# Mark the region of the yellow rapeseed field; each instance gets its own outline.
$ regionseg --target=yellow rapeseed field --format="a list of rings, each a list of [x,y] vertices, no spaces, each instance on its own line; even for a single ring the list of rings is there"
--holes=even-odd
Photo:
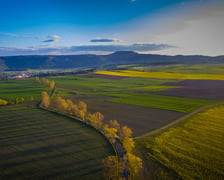
[[[224,80],[224,75],[214,74],[186,74],[178,73],[160,72],[144,72],[138,71],[124,70],[122,71],[117,72],[111,71],[97,71],[94,73],[99,74],[112,75],[117,76],[134,77],[154,78],[163,79],[181,79],[179,80],[192,79],[211,80]]]
[[[213,180],[224,179],[224,130],[224,105],[222,105],[217,107],[211,108],[195,115],[188,119],[187,122],[182,124],[177,127],[170,128],[166,131],[160,134],[153,139],[155,140],[149,140],[147,144],[147,138],[145,141],[145,149],[146,153],[168,168],[172,170],[178,174],[181,178],[186,179],[206,179]]]

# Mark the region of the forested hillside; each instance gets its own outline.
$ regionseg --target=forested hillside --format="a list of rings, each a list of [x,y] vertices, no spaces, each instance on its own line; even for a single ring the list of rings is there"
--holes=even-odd
[[[176,64],[180,63],[183,64],[212,63],[224,63],[224,56],[211,57],[207,56],[184,56],[180,55],[176,56],[154,55],[150,54],[140,54],[130,51],[122,51],[107,55],[65,55],[57,56],[53,55],[23,56],[10,56],[0,57],[0,71],[4,70],[8,70],[13,69],[11,70],[32,69],[58,69],[58,68],[62,69],[82,67],[93,67],[105,65],[118,64],[149,64],[153,65],[164,64]]]

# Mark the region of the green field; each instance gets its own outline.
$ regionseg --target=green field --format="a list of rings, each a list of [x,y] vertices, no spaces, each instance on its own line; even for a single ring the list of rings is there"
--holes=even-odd
[[[152,137],[136,140],[139,148],[145,161],[145,167],[148,171],[146,176],[151,175],[160,179],[208,179],[213,180],[224,179],[224,122],[224,105],[220,105],[220,106],[209,109],[195,115],[183,122]]]
[[[27,104],[28,105],[22,104],[18,105],[15,105],[0,107],[0,179],[39,179],[43,178],[48,179],[102,179],[103,175],[101,162],[103,158],[114,153],[112,148],[105,138],[94,129],[78,121],[53,113],[39,109],[33,105]]]
[[[167,82],[176,82],[173,80],[162,80],[158,79],[138,78],[130,78],[118,80],[112,79],[98,78],[94,78],[78,76],[66,76],[62,77],[53,77],[52,79],[56,81],[58,87],[63,89],[60,93],[65,94],[62,91],[66,91],[66,88],[77,92],[95,96],[96,95],[106,96],[112,98],[107,101],[126,104],[128,104],[168,110],[182,112],[189,112],[201,106],[213,103],[216,101],[188,98],[169,96],[158,95],[147,93],[138,92],[140,93],[135,92],[137,91],[141,91],[145,90],[150,91],[158,91],[165,90],[171,88],[176,88],[176,86],[161,86],[160,84]],[[69,96],[69,94],[66,95]]]
[[[176,73],[193,74],[224,74],[224,65],[222,64],[202,64],[192,65],[174,64],[176,65],[172,65],[154,66],[141,66],[133,67],[133,70],[147,71],[150,72],[167,72]]]
[[[40,83],[35,82],[35,80],[33,79],[26,79],[24,80],[4,80],[0,81],[0,98],[6,99],[8,100],[15,101],[16,98],[22,98],[22,96],[25,100],[25,102],[29,102],[32,95],[34,101],[39,101],[41,92],[43,89],[46,90]]]
[[[202,106],[214,103],[217,101],[200,99],[191,98],[177,97],[160,95],[152,94],[133,94],[135,93],[128,95],[122,97],[116,98],[111,99],[110,102],[112,102],[128,104],[143,106],[147,107],[156,108],[167,110],[182,112],[187,113],[185,112],[190,112]]]
[[[108,79],[104,78],[90,77],[78,75],[74,76],[63,76],[51,77],[47,78],[56,82],[57,86],[58,87],[70,89],[74,90],[78,90],[86,92],[97,93],[114,92],[135,91],[140,90],[144,90],[143,87],[147,87],[148,90],[157,91],[159,91],[172,88],[170,87],[172,86],[160,86],[160,84],[162,84],[166,82],[177,82],[177,80],[164,80],[160,79],[138,78],[127,78],[119,80],[115,79]],[[177,87],[172,87],[175,88]]]

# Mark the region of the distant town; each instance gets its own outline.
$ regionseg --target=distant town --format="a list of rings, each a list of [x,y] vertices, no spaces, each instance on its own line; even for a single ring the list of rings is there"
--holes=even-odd
[[[36,77],[56,76],[65,75],[70,75],[81,74],[89,72],[92,72],[96,69],[92,68],[76,68],[78,69],[68,70],[50,70],[42,71],[44,70],[37,71],[39,70],[29,71],[6,71],[0,72],[0,80],[4,80],[9,79],[14,80],[18,79],[22,79]]]

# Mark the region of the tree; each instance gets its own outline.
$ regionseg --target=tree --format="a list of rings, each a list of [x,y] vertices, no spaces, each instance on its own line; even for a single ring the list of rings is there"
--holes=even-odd
[[[48,85],[51,90],[53,90],[55,87],[55,81],[50,81]]]
[[[86,118],[87,122],[90,122],[91,124],[92,114],[88,112],[87,111]]]
[[[20,103],[19,102],[19,98],[16,98],[15,103],[16,104]]]
[[[49,86],[49,82],[50,83],[48,79],[44,78],[41,78],[41,82],[46,86]]]
[[[78,109],[81,110],[85,112],[87,112],[87,104],[83,101],[79,101],[78,105]]]
[[[75,104],[74,103],[71,107],[71,113],[76,116],[78,116],[79,111],[78,110],[78,106]]]
[[[94,114],[91,114],[91,116],[89,120],[90,120],[90,121],[95,127],[100,128],[101,127],[103,123],[104,115],[103,114],[99,112],[95,112]]]
[[[115,138],[117,135],[117,129],[113,128],[111,128],[107,125],[109,124],[105,124],[103,127],[105,134],[110,140],[114,142]]]
[[[132,130],[126,126],[123,126],[121,129],[121,136],[123,139],[128,138],[132,136]]]
[[[110,180],[119,180],[123,179],[121,177],[122,169],[123,171],[122,165],[119,161],[118,157],[116,156],[109,156],[103,160],[103,164],[105,171],[105,179]]]
[[[133,139],[131,138],[125,138],[124,140],[123,138],[122,144],[124,149],[126,153],[131,153],[133,148],[135,147],[135,143]]]
[[[84,121],[85,117],[85,112],[83,110],[79,110],[79,112],[78,116]]]
[[[87,113],[87,104],[85,102],[81,101],[78,103],[78,115],[83,121]]]
[[[48,92],[42,92],[41,97],[41,102],[42,106],[47,107],[49,107],[50,103],[50,98],[48,94],[46,93]]]
[[[3,106],[8,104],[8,101],[1,99],[0,100],[0,106]]]
[[[22,97],[20,99],[19,97],[19,102],[22,103],[26,100]]]
[[[120,130],[120,125],[117,120],[110,120],[109,122],[109,126],[113,128],[117,129],[118,133]]]
[[[35,100],[34,99],[33,96],[30,96],[30,100],[31,102]]]
[[[17,97],[15,103],[17,104],[22,103],[26,100],[22,97],[18,98]]]
[[[67,102],[66,103],[65,99],[61,98],[63,97],[57,96],[54,101],[54,106],[56,109],[57,110],[61,112],[65,113],[68,107]]]
[[[36,82],[40,83],[40,81],[39,77],[36,76],[35,79]]]
[[[142,159],[130,153],[127,153],[125,156],[126,167],[128,172],[129,178],[131,180],[139,179],[140,174],[140,170],[141,170],[143,166],[142,161]]]
[[[67,107],[66,112],[72,114],[72,108],[74,105],[74,104],[71,99],[67,99],[65,100],[67,104]]]

